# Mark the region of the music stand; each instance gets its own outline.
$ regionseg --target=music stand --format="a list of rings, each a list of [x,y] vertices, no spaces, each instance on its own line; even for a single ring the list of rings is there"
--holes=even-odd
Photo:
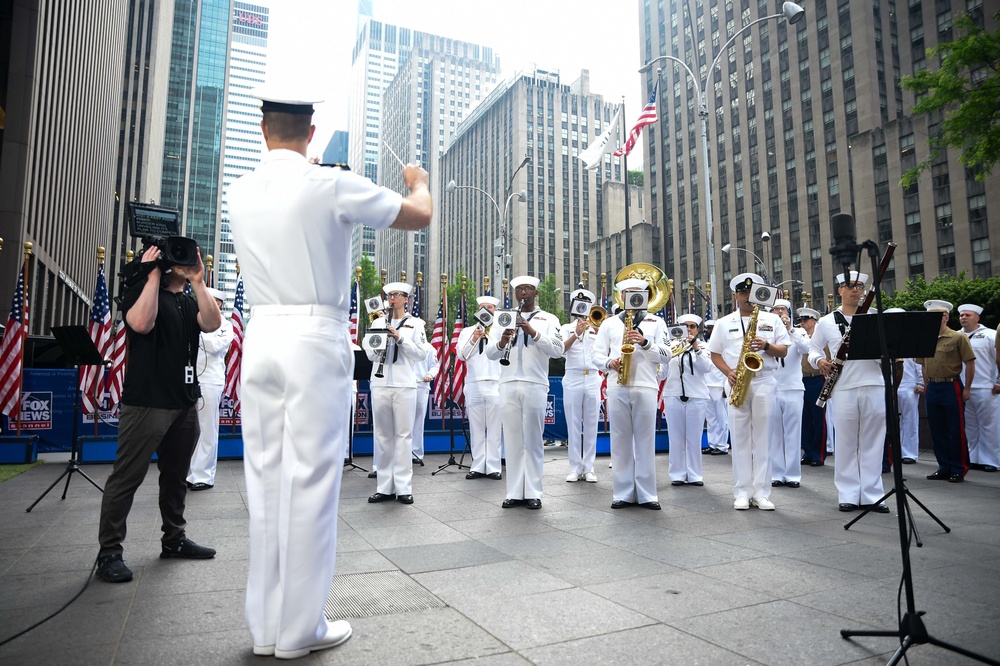
[[[941,316],[936,312],[904,312],[900,313],[884,313],[886,345],[890,359],[914,358],[930,358],[934,356],[940,328]],[[876,313],[853,316],[851,324],[851,343],[848,360],[876,360],[881,358]],[[877,506],[892,496],[896,491],[894,486],[881,498],[865,509],[857,516],[845,525],[845,531]],[[948,533],[950,529],[911,493],[904,483],[901,490]],[[908,515],[910,529],[919,548],[923,545],[916,528],[908,503],[904,501],[903,505]],[[887,413],[887,418],[898,418],[898,409],[893,402],[893,414]]]
[[[65,500],[72,475],[75,472],[80,474],[96,488],[103,493],[103,489],[90,477],[80,469],[77,454],[77,435],[79,416],[82,399],[82,392],[79,385],[79,369],[84,366],[100,366],[99,372],[103,373],[105,361],[90,336],[86,326],[70,326],[52,327],[52,333],[67,359],[77,369],[76,380],[77,384],[74,406],[71,447],[71,457],[64,472],[25,510],[29,512],[66,476],[66,482],[61,499]]]
[[[365,351],[361,349],[353,349],[354,357],[354,370],[353,377],[354,381],[366,380],[370,378],[373,365],[371,360],[369,360]],[[349,416],[350,420],[349,429],[349,437],[347,457],[344,462],[345,469],[350,468],[358,469],[365,472],[369,471],[353,462],[353,449],[355,426],[355,411],[357,403],[357,397],[358,393],[354,391]]]

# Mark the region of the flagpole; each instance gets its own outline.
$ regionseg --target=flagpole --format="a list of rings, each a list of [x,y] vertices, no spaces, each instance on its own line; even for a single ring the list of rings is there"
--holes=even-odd
[[[100,389],[101,396],[99,401],[96,391],[92,403],[94,407],[93,429],[95,438],[99,434],[98,429],[98,425],[100,413],[100,408],[103,401],[103,382],[95,382],[95,389]],[[105,259],[105,255],[106,249],[102,246],[97,247],[98,267],[98,276],[102,272]],[[95,371],[99,372],[98,379],[102,379],[105,372],[105,368],[103,365]]]
[[[625,230],[626,252],[626,265],[632,265],[632,243],[630,225],[630,196],[628,180],[627,157],[627,151],[625,151],[622,157],[622,168],[624,172],[625,212]],[[623,147],[627,141],[628,134],[625,131],[624,124],[620,123],[622,131],[623,141]],[[623,95],[621,106],[622,115],[624,116],[625,101]]]
[[[213,255],[207,255],[204,262],[206,274],[207,278],[205,282],[207,287],[214,287]]]
[[[608,312],[608,316],[610,316],[610,309],[606,303],[607,295],[607,273],[602,272],[600,276],[601,286],[601,306],[607,308]],[[609,433],[608,423],[607,403],[605,391],[602,391],[602,395],[604,422],[604,432]],[[607,381],[608,373],[605,371],[603,383]]]
[[[444,363],[444,377],[439,366],[438,381],[447,383],[442,384],[442,400],[439,406],[441,410],[441,430],[444,431],[445,419],[445,411],[447,404],[447,399],[445,393],[446,387],[450,388],[450,380],[447,375],[448,362],[447,358],[450,351],[450,336],[447,325],[449,317],[447,299],[447,286],[448,278],[447,274],[441,274],[441,285],[442,293],[441,297],[442,309],[442,347],[441,351],[442,357],[438,363]]]
[[[28,291],[30,276],[30,260],[33,244],[30,242],[24,242],[24,265],[23,269],[24,277],[22,288],[22,314],[21,312],[22,326],[21,330],[22,360],[20,370],[20,386],[18,398],[16,436],[21,437],[21,401],[23,394],[23,390],[24,362],[29,323],[28,316]]]

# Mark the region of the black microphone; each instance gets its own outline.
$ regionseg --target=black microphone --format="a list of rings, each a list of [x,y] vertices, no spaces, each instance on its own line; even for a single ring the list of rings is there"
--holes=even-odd
[[[848,284],[850,280],[850,265],[859,255],[859,248],[856,242],[856,225],[852,215],[845,213],[838,213],[831,217],[831,228],[832,244],[829,251],[835,261],[842,266],[844,274],[844,284]]]

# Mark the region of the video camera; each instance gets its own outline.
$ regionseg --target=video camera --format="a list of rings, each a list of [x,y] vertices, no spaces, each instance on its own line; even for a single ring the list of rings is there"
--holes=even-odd
[[[198,261],[198,244],[192,239],[179,235],[180,223],[177,210],[155,205],[136,202],[128,202],[130,237],[142,239],[142,249],[133,260],[118,274],[122,279],[122,293],[142,282],[153,268],[159,268],[164,272],[175,266],[195,266]],[[156,262],[142,263],[142,256],[148,248],[156,246],[162,252]]]

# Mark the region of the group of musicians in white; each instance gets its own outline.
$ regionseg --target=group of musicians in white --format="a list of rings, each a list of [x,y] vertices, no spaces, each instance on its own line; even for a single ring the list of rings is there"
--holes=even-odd
[[[837,276],[841,307],[824,316],[808,306],[793,311],[789,301],[778,297],[769,308],[754,304],[750,291],[765,282],[758,274],[742,273],[730,281],[735,309],[715,322],[689,312],[678,316],[674,327],[647,309],[654,285],[632,276],[615,283],[616,300],[625,307],[611,316],[598,306],[596,295],[583,287],[572,292],[570,322],[564,325],[536,305],[539,279],[525,275],[511,280],[516,310],[508,311],[505,325],[498,324],[500,299],[489,295],[475,299],[490,323],[464,327],[455,350],[466,366],[465,396],[472,461],[466,479],[502,480],[501,458],[506,461],[506,496],[501,507],[542,508],[543,432],[549,382],[549,359],[564,357],[563,402],[567,428],[567,482],[599,482],[595,469],[602,383],[607,376],[605,412],[610,432],[613,510],[631,507],[659,510],[654,440],[660,410],[670,439],[668,473],[671,486],[703,486],[702,455],[732,454],[734,509],[774,510],[772,487],[800,488],[803,465],[823,465],[823,444],[813,453],[805,439],[827,438],[821,411],[816,426],[810,413],[817,391],[809,389],[830,373],[846,329],[859,306],[869,276],[856,271]],[[423,458],[422,429],[430,384],[436,373],[435,351],[427,340],[424,321],[405,312],[412,286],[398,281],[382,288],[388,314],[373,322],[372,329],[385,332],[382,347],[364,347],[373,365],[371,381],[377,490],[368,501],[413,503],[412,462]],[[867,509],[886,514],[882,481],[886,429],[883,375],[878,361],[845,361],[829,400],[836,454],[834,476],[841,511]],[[981,365],[991,368],[971,408],[979,468],[994,472],[1000,455],[997,421],[1000,416],[996,331],[977,325],[981,307],[966,303],[959,308]],[[904,462],[914,462],[918,456],[913,379],[905,373],[899,385]],[[747,375],[748,355],[755,357],[751,374]],[[793,326],[793,313],[803,326]]]

